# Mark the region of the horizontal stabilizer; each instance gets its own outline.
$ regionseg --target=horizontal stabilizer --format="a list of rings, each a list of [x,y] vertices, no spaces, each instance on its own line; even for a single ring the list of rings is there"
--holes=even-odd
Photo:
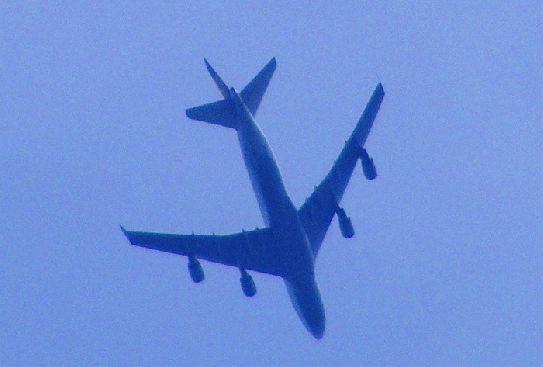
[[[187,109],[186,112],[187,117],[194,120],[201,121],[236,129],[236,120],[234,114],[234,110],[229,100],[222,100],[191,108]]]
[[[229,89],[220,77],[205,58],[204,57],[204,61],[206,65],[206,67],[211,76],[224,98],[227,99],[229,98]]]
[[[221,93],[224,99],[219,101],[187,109],[185,114],[191,119],[237,129],[237,119],[231,101],[230,91],[223,81],[206,59],[204,59],[207,69]],[[276,61],[273,57],[268,63],[252,80],[242,91],[240,94],[241,99],[253,116],[255,115],[258,108],[275,70],[276,66]]]
[[[276,68],[276,61],[273,57],[264,68],[260,71],[258,75],[254,77],[251,81],[240,93],[242,99],[244,103],[254,117],[258,109],[259,105],[272,77],[274,72]]]

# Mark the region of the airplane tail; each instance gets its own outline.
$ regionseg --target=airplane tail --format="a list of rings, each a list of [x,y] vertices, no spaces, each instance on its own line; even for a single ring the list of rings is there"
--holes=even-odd
[[[231,106],[231,99],[229,89],[220,77],[211,66],[205,58],[204,60],[207,69],[222,95],[225,99],[207,104],[187,109],[185,114],[191,119],[206,122],[236,129],[236,120],[233,109]],[[241,98],[253,116],[255,115],[265,92],[276,68],[276,61],[273,57],[268,63],[251,81],[240,93]]]

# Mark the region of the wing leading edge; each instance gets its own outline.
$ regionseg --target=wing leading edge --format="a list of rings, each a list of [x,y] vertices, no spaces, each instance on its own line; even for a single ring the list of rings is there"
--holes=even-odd
[[[268,228],[225,235],[185,235],[131,231],[127,231],[121,226],[122,231],[132,245],[190,257],[193,256],[200,259],[221,264],[278,276],[282,274],[278,251],[272,231]]]
[[[298,213],[303,226],[312,248],[314,258],[316,258],[329,226],[338,209],[338,205],[342,198],[350,179],[356,163],[365,153],[363,148],[384,97],[384,90],[380,82],[376,88],[356,126],[328,174],[315,189],[312,194],[299,209]]]

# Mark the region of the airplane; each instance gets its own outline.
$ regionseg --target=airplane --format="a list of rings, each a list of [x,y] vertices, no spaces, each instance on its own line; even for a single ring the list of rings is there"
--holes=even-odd
[[[248,297],[256,295],[256,286],[248,270],[277,276],[283,279],[293,306],[306,329],[317,339],[322,339],[325,329],[325,311],[315,278],[314,265],[320,248],[333,217],[337,215],[341,233],[346,238],[354,237],[354,229],[350,219],[339,205],[358,159],[360,159],[365,177],[371,181],[377,177],[376,168],[364,146],[385,94],[381,82],[377,85],[362,115],[330,171],[300,208],[295,207],[286,191],[273,153],[264,135],[255,121],[254,117],[276,67],[276,61],[274,57],[239,94],[233,87],[229,89],[205,58],[203,62],[223,97],[218,101],[187,109],[186,114],[188,118],[234,129],[237,133],[243,157],[266,228],[225,235],[186,235],[130,231],[121,226],[122,231],[132,245],[187,256],[189,273],[193,282],[198,283],[204,280],[204,272],[198,259],[239,268],[241,275],[240,282],[244,294]]]

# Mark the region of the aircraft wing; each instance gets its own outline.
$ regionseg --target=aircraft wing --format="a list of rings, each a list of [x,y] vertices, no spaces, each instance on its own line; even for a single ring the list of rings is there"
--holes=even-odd
[[[237,267],[278,276],[281,274],[279,258],[272,231],[268,228],[225,235],[185,235],[130,231],[126,231],[122,226],[121,228],[132,245],[185,256],[193,255],[197,258],[208,261],[225,265]]]
[[[314,258],[316,258],[329,226],[335,214],[349,181],[357,161],[361,156],[361,152],[372,126],[384,96],[383,86],[379,83],[376,88],[354,130],[335,162],[332,168],[324,179],[315,189],[312,194],[299,209],[298,213],[307,236],[312,248]]]

